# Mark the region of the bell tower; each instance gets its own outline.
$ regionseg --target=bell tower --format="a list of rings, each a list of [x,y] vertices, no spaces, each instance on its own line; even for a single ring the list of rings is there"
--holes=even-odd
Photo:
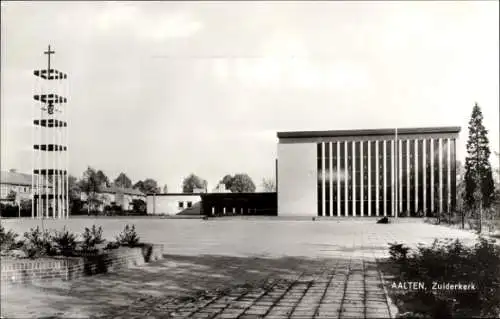
[[[33,163],[32,186],[32,218],[69,218],[68,183],[68,122],[65,108],[67,101],[66,95],[67,89],[67,74],[55,69],[51,64],[51,56],[56,53],[49,44],[48,50],[43,53],[47,56],[47,67],[33,71],[36,80],[35,93],[33,97],[35,102],[33,112]]]

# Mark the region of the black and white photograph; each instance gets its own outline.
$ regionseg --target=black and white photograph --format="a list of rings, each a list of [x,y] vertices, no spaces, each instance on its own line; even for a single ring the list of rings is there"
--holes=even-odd
[[[1,1],[0,96],[0,318],[109,318],[276,319],[419,318],[423,319],[500,318],[500,142],[499,1],[10,1]]]

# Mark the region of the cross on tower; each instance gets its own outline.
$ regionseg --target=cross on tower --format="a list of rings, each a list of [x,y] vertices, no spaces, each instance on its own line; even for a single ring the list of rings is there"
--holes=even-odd
[[[45,52],[43,53],[48,55],[48,76],[50,75],[50,71],[51,67],[50,62],[51,54],[55,54],[55,51],[51,50],[51,46],[49,44],[48,49],[48,51],[43,51]]]
[[[51,50],[51,46],[49,45],[47,51],[44,51],[44,54],[47,54],[48,58],[48,64],[47,77],[50,78],[51,74],[51,54],[55,54],[55,50]],[[53,101],[49,101],[48,106],[48,112],[51,116],[54,112],[54,106],[52,102]]]

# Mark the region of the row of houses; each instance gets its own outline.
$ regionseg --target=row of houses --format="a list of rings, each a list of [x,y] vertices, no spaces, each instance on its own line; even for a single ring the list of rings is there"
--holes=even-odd
[[[8,171],[0,171],[0,201],[9,204],[14,204],[23,200],[27,200],[31,199],[32,193],[32,175],[18,172],[14,170]],[[99,194],[100,205],[96,209],[103,211],[105,206],[115,205],[119,206],[124,210],[128,210],[132,209],[132,201],[138,199],[146,201],[146,195],[137,189],[112,186],[110,187],[104,187]],[[83,193],[81,195],[81,200],[85,202],[87,199],[87,195]],[[9,198],[9,196],[13,191],[16,195],[15,199]],[[49,193],[51,190],[53,185],[48,185]]]

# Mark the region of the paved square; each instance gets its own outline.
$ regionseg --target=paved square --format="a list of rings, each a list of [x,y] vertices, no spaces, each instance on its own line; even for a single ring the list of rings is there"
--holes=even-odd
[[[375,224],[375,220],[325,219],[318,221],[297,221],[261,218],[203,220],[176,220],[142,218],[127,221],[135,224],[142,241],[164,244],[167,254],[164,260],[126,270],[119,273],[98,275],[71,282],[57,282],[30,287],[2,288],[2,315],[8,318],[54,316],[64,317],[183,318],[277,318],[314,317],[318,318],[387,317],[394,315],[394,309],[389,306],[376,263],[375,258],[387,255],[388,243],[397,241],[414,246],[420,243],[430,243],[436,238],[460,238],[469,243],[474,241],[477,236],[466,232],[428,224],[404,222],[386,225]],[[128,222],[124,219],[89,219],[83,218],[66,221],[67,228],[78,233],[95,223],[103,226],[104,235],[111,240]],[[22,224],[13,220],[2,221],[3,225],[21,234],[40,221],[25,220]],[[62,229],[64,221],[45,221],[44,227]],[[178,298],[189,295],[193,298]]]

